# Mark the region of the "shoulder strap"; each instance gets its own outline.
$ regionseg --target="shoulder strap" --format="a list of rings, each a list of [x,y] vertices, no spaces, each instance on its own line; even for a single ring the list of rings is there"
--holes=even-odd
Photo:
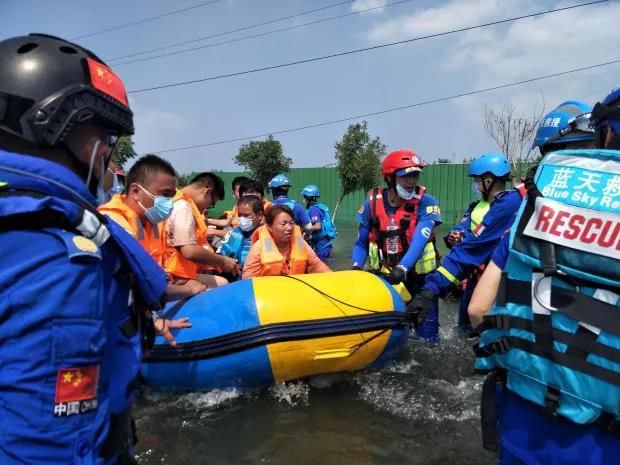
[[[60,211],[47,208],[38,211],[23,213],[19,213],[2,218],[0,225],[0,231],[51,228],[58,228],[77,232],[77,226],[80,224],[73,221]],[[0,198],[18,197],[30,197],[38,199],[49,197],[48,195],[35,190],[15,189],[0,189]],[[100,213],[93,209],[92,211],[100,219],[104,222],[104,218]]]

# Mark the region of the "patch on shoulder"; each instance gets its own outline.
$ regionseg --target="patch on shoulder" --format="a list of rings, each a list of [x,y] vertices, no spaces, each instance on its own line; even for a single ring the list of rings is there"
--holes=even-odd
[[[74,236],[72,240],[75,247],[79,250],[84,252],[95,253],[98,251],[98,247],[94,242],[87,238],[82,236]]]

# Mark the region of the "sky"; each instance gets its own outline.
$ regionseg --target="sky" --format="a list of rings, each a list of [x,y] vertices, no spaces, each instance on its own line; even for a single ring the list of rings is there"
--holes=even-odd
[[[375,10],[260,37],[125,65],[118,57],[219,33],[334,4],[339,0],[219,0],[184,12],[95,35],[80,36],[206,2],[202,0],[0,0],[1,39],[33,32],[42,32],[68,38],[96,53],[120,75],[128,89],[136,124],[135,149],[142,154],[268,133],[383,110],[619,59],[620,28],[616,27],[620,12],[620,2],[615,1],[322,61],[148,92],[130,93],[137,89],[231,73],[417,37],[585,2],[544,0],[413,0],[389,6],[399,0],[357,0],[307,15],[131,58],[138,58],[224,41],[379,6]],[[412,148],[427,162],[446,157],[458,161],[498,149],[483,129],[485,105],[496,109],[508,103],[516,105],[518,112],[527,116],[550,110],[565,100],[580,99],[594,105],[620,82],[620,63],[577,73],[367,118],[370,135],[379,137],[389,150]],[[295,167],[325,166],[334,163],[334,147],[351,121],[276,136]],[[239,170],[232,160],[243,141],[186,150],[161,153],[181,173],[211,170]]]

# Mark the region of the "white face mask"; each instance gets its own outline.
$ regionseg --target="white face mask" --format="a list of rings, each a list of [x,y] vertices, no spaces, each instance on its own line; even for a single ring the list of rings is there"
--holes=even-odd
[[[474,195],[481,195],[480,188],[481,182],[472,181],[471,189],[471,193]]]
[[[247,232],[251,231],[254,227],[254,222],[252,219],[244,217],[239,217],[238,219],[238,223],[239,227],[243,232]]]
[[[404,188],[398,184],[396,184],[396,190],[399,197],[405,200],[410,200],[414,198],[416,196],[415,189],[411,192],[408,191]]]
[[[105,203],[106,199],[106,194],[103,187],[104,183],[104,174],[105,172],[104,159],[103,155],[100,159],[100,175],[99,175],[97,188],[95,193],[95,197],[98,205]],[[101,142],[100,140],[97,140],[94,145],[91,153],[89,166],[89,170],[87,178],[86,183],[87,188],[90,188],[90,183],[94,173],[94,166],[95,160],[97,153],[98,148]]]

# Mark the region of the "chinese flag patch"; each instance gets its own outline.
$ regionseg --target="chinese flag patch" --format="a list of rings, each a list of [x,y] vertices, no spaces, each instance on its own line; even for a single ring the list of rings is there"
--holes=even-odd
[[[91,83],[93,87],[108,95],[128,107],[128,101],[124,85],[120,78],[110,69],[106,66],[88,57],[87,60],[90,76]]]
[[[56,403],[63,403],[94,399],[97,397],[97,392],[99,369],[98,365],[76,368],[63,368],[58,371],[55,396]]]

